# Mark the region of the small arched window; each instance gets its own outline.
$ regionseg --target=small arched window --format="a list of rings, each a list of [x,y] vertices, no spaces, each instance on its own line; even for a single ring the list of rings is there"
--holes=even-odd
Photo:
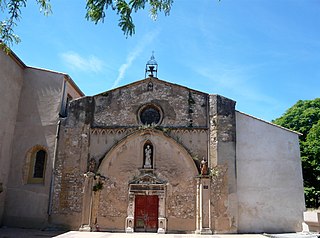
[[[40,150],[36,152],[35,161],[34,163],[33,178],[43,178],[44,176],[44,168],[45,164],[46,152],[44,150]]]
[[[30,158],[28,158],[29,162],[29,170],[27,183],[44,183],[45,171],[47,156],[47,152],[43,149],[36,148],[29,154]]]

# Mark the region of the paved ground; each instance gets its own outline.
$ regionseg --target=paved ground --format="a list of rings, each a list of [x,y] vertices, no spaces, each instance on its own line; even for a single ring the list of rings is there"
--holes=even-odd
[[[88,237],[88,233],[80,232],[72,231],[61,235],[56,236],[56,238],[89,238],[87,237],[94,238],[153,238],[151,237],[158,238],[266,238],[266,236],[254,234],[253,236],[252,234],[248,235],[200,235],[190,234],[167,234],[145,233],[133,233],[129,234],[123,233],[117,233],[97,232],[93,232],[89,233],[91,235],[89,236]]]
[[[63,231],[45,231],[30,229],[8,228],[0,228],[0,238],[39,238],[44,237],[67,238],[269,238],[320,238],[319,234],[316,235],[296,233],[273,235],[247,234],[235,234],[229,235],[226,234],[220,235],[221,234],[209,235],[179,234],[166,234],[144,233],[134,233],[130,234],[122,233],[96,232],[87,232],[71,231],[67,232]]]
[[[60,234],[65,233],[65,231],[44,231],[32,229],[11,228],[7,228],[3,227],[1,228],[0,229],[0,238],[33,238],[50,237],[54,237]]]

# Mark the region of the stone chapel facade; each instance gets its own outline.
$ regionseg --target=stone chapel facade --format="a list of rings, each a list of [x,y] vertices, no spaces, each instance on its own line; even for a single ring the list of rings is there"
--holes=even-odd
[[[304,208],[301,169],[299,154],[298,135],[295,133],[236,111],[234,101],[219,95],[211,95],[157,79],[152,77],[90,97],[84,97],[71,102],[68,116],[61,124],[58,154],[55,167],[54,194],[51,221],[59,221],[84,230],[94,229],[98,225],[100,230],[108,230],[132,232],[141,231],[164,233],[165,232],[194,232],[202,234],[223,233],[300,230]]]
[[[31,187],[27,180],[17,189],[7,189],[4,205],[3,224],[13,224],[15,219],[26,220],[30,219],[30,214],[11,208],[14,204],[10,199],[13,195],[23,197],[26,189],[33,190],[45,187],[48,194],[40,197],[47,201],[47,213],[32,215],[35,220],[51,225],[60,225],[85,231],[97,230],[104,231],[174,233],[176,232],[204,234],[221,233],[239,233],[278,232],[301,231],[304,207],[303,187],[298,135],[294,132],[250,116],[234,109],[236,102],[222,96],[209,94],[171,83],[150,76],[142,80],[93,96],[83,96],[73,100],[69,104],[67,116],[59,118],[56,137],[56,143],[51,145],[47,160],[51,167],[45,171],[45,180]],[[23,153],[15,158],[20,166],[27,166]],[[25,196],[25,204],[34,204],[37,195],[33,193],[32,199]],[[24,177],[16,169],[14,175]]]

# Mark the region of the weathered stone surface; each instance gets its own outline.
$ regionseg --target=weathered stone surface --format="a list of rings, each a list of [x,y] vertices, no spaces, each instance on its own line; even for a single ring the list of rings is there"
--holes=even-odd
[[[210,140],[209,155],[209,161],[212,167],[218,169],[216,170],[225,176],[220,175],[218,181],[215,181],[212,186],[212,197],[214,198],[213,209],[215,218],[213,221],[212,225],[217,232],[229,233],[237,231],[237,225],[238,221],[237,212],[238,204],[237,206],[236,183],[236,170],[235,166],[236,162],[236,146],[235,141],[236,137],[235,102],[219,95],[210,95],[209,101],[210,105],[209,113],[210,121],[209,142]],[[219,190],[219,195],[213,194],[215,190]]]
[[[67,127],[71,127],[78,126],[80,123],[85,124],[91,124],[92,122],[94,107],[94,99],[91,97],[82,97],[82,98],[75,100],[72,101],[69,106],[68,110],[69,110],[67,119],[66,124]]]
[[[196,196],[195,187],[196,189],[194,178],[189,178],[186,182],[185,184],[171,184],[170,191],[168,191],[167,204],[168,202],[167,210],[169,218],[171,216],[176,218],[187,219],[194,219],[195,217],[195,206]]]
[[[58,145],[60,149],[56,160],[54,176],[54,188],[51,219],[55,223],[61,224],[66,223],[73,228],[78,228],[80,225],[81,213],[83,209],[84,182],[85,178],[84,173],[86,173],[88,169],[89,153],[88,154],[89,144],[89,126],[81,124],[83,125],[73,128],[62,126],[61,130],[59,145]]]
[[[99,95],[94,98],[95,103],[94,122],[93,121],[94,126],[126,126],[136,126],[140,124],[138,120],[137,113],[140,107],[146,104],[152,103],[161,107],[163,113],[162,126],[181,127],[206,127],[207,123],[206,119],[207,109],[207,96],[205,94],[176,85],[167,83],[153,78],[154,79],[140,81]],[[150,80],[153,84],[153,90],[149,91],[147,87]]]
[[[62,174],[61,185],[61,190],[59,198],[59,212],[61,213],[65,213],[69,214],[75,212],[81,212],[82,208],[82,205],[81,200],[82,196],[81,192],[82,192],[83,177],[82,175],[77,168],[75,168],[70,170],[66,169],[65,169]]]
[[[113,221],[115,217],[119,217],[122,218],[126,217],[127,213],[128,195],[128,189],[127,191],[128,186],[127,182],[123,181],[113,181],[112,179],[108,179],[104,186],[104,188],[101,192],[100,196],[99,209],[98,215]]]

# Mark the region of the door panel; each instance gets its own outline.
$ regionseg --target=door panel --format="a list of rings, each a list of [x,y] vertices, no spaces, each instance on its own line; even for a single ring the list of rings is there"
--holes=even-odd
[[[158,203],[159,201],[158,196],[154,195],[149,196],[147,195],[136,195],[135,198],[135,231],[154,232],[156,232],[158,227]]]

